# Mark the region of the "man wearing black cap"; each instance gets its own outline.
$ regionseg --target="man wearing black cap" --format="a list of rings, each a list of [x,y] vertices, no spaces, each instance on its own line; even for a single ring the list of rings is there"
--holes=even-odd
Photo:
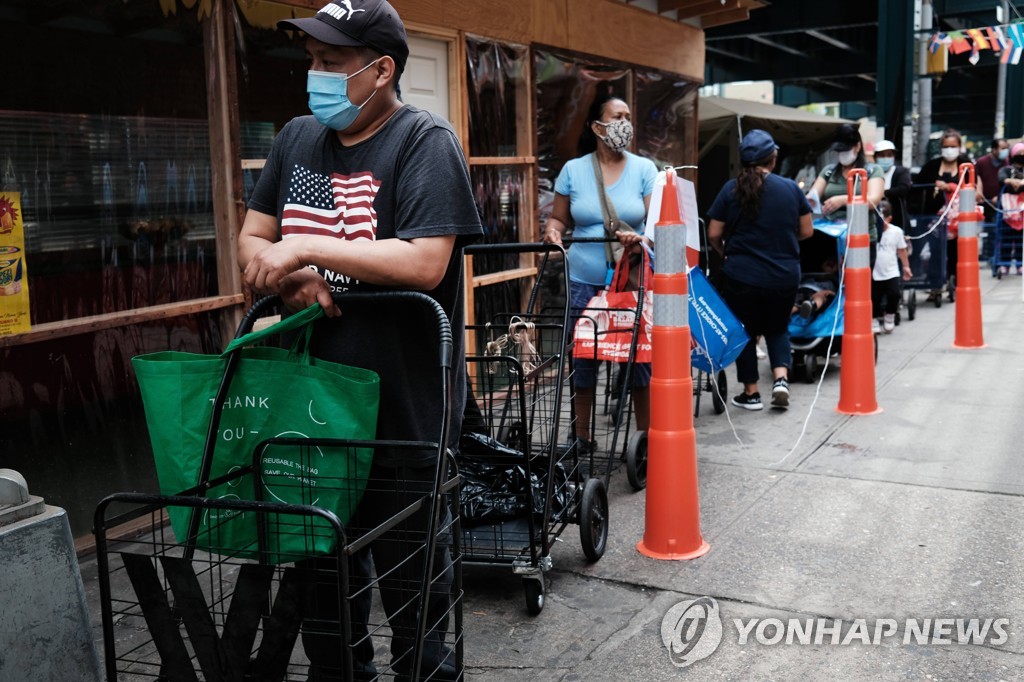
[[[319,322],[310,348],[313,355],[332,361],[372,369],[381,376],[378,439],[437,442],[444,409],[450,408],[449,446],[456,445],[465,401],[462,246],[476,239],[482,231],[461,146],[447,120],[401,103],[396,87],[409,55],[405,29],[395,9],[385,0],[335,0],[310,17],[279,22],[279,28],[303,31],[310,65],[306,83],[312,115],[293,119],[279,132],[251,199],[239,240],[238,256],[246,283],[260,293],[278,293],[293,312],[319,302],[331,319]],[[377,447],[366,491],[349,527],[373,528],[403,507],[396,495],[379,492],[397,487],[429,490],[433,482],[436,451]],[[393,305],[347,306],[343,316],[331,299],[332,292],[382,289],[420,290],[439,301],[452,324],[454,346],[449,406],[442,405],[435,335],[422,316]],[[407,674],[416,607],[401,608],[410,600],[409,589],[387,573],[412,555],[409,544],[393,540],[373,542],[372,555],[393,634],[392,651],[396,671]],[[313,633],[309,623],[317,618],[337,621],[338,614],[324,611],[338,596],[318,593],[307,609],[303,640],[315,680],[341,679],[338,638]],[[422,669],[440,679],[456,675],[440,633],[427,634]],[[431,594],[431,614],[442,613],[448,599],[442,579],[451,572],[446,550],[441,552],[433,574],[442,576],[441,587]],[[356,679],[375,674],[371,641],[355,646]],[[370,548],[353,557],[353,580],[370,576]],[[368,616],[369,605],[352,600],[355,622]],[[365,631],[365,621],[353,623],[357,634]]]

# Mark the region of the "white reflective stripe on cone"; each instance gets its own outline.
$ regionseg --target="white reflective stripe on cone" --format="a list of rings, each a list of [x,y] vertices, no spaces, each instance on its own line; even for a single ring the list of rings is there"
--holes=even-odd
[[[688,327],[688,295],[676,294],[655,294],[653,296],[653,314],[654,326],[682,328]]]
[[[865,203],[852,203],[847,205],[848,219],[848,228],[851,235],[869,234],[868,211],[868,205]]]
[[[846,265],[847,269],[867,268],[870,267],[870,251],[869,247],[854,247],[849,249],[846,259]]]
[[[686,228],[684,224],[655,225],[655,243],[654,247],[655,259],[655,271],[659,274],[674,274],[686,272],[687,268],[686,259]]]

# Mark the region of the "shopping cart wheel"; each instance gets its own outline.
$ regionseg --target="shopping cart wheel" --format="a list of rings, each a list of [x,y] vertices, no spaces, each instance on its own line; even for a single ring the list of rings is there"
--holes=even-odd
[[[497,431],[497,440],[503,444],[520,449],[522,448],[524,432],[523,426],[520,421],[516,421],[509,424],[504,424],[499,427]]]
[[[713,410],[715,414],[722,414],[725,410],[725,397],[728,391],[727,382],[727,377],[724,369],[718,372],[716,380],[716,385],[712,385],[712,396]]]
[[[804,355],[804,381],[807,383],[814,383],[817,379],[819,374],[818,357],[814,352],[809,352]]]
[[[911,321],[915,319],[916,313],[917,302],[916,301],[916,292],[912,290],[909,294],[907,304],[907,312],[908,320]]]
[[[608,502],[606,490],[602,480],[595,478],[589,478],[586,483],[583,492],[580,510],[579,526],[582,549],[589,562],[597,562],[605,553],[608,531]]]
[[[545,590],[543,574],[539,573],[535,576],[527,577],[523,577],[523,586],[527,611],[529,615],[538,615],[542,611],[544,604],[544,594]]]
[[[646,485],[646,480],[648,445],[647,431],[636,431],[630,438],[627,449],[626,460],[627,479],[631,487],[636,491],[644,489]]]

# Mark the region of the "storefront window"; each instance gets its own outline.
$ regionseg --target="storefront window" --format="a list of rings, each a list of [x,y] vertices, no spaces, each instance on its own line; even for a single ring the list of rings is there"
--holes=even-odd
[[[227,292],[218,292],[212,184],[211,148],[204,45],[209,3],[175,0],[1,0],[0,21],[4,30],[3,85],[0,89],[0,198],[16,202],[23,283],[5,289],[4,306],[14,299],[29,312],[31,334],[21,339],[9,333],[0,336],[0,425],[4,449],[2,465],[22,472],[34,493],[67,510],[75,536],[88,535],[95,502],[114,490],[156,490],[154,468],[130,357],[170,349],[209,353],[220,349],[223,329],[219,312],[194,312],[187,302]],[[122,315],[168,303],[182,304],[182,313],[171,318],[120,322]],[[242,129],[242,139],[266,137],[265,131]],[[15,226],[0,226],[11,237]],[[85,325],[81,318],[103,316]]]
[[[215,295],[216,260],[210,190],[210,159],[202,28],[196,11],[181,11],[166,15],[159,0],[62,2],[29,0],[3,3],[5,34],[5,82],[0,94],[0,191],[18,194],[23,219],[28,298],[32,326]]]

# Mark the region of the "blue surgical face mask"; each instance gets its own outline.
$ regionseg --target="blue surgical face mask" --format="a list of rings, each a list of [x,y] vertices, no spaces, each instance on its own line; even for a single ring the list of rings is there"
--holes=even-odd
[[[887,171],[895,165],[895,157],[882,157],[876,159],[876,163],[883,171]]]
[[[307,77],[307,91],[309,95],[309,108],[318,122],[337,131],[344,131],[354,122],[362,108],[376,94],[377,89],[361,105],[355,105],[349,100],[347,92],[347,81],[376,63],[379,59],[370,63],[351,75],[329,72],[310,70]]]
[[[1008,148],[1004,149],[1000,149],[998,152],[998,158],[1000,161],[1004,161],[1009,158],[1009,149]]]

